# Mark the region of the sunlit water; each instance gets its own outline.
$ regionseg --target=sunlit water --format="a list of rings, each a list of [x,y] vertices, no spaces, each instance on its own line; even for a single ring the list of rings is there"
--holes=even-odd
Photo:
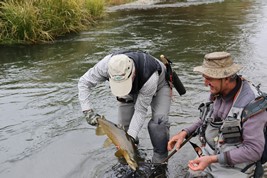
[[[133,4],[109,8],[106,19],[95,25],[92,29],[73,36],[69,36],[52,44],[28,46],[6,47],[0,47],[0,169],[0,178],[7,178],[23,177],[27,178],[44,177],[54,178],[67,177],[105,177],[106,171],[116,164],[115,148],[101,148],[105,137],[95,136],[94,128],[86,124],[83,118],[77,96],[77,84],[79,77],[104,56],[113,51],[121,49],[130,49],[146,51],[157,57],[162,53],[173,61],[174,67],[187,89],[187,94],[181,97],[174,91],[170,117],[172,135],[194,121],[198,115],[197,106],[207,98],[208,93],[202,82],[201,76],[192,72],[193,67],[201,64],[204,54],[209,52],[225,50],[231,53],[235,60],[245,66],[240,74],[257,84],[262,83],[261,88],[267,92],[267,50],[267,4],[266,0],[250,1],[236,1],[232,0],[222,1],[192,1],[176,3],[143,4],[139,5]],[[116,122],[116,105],[115,99],[110,93],[108,82],[96,87],[92,100],[96,111],[104,115],[111,121]],[[190,146],[186,146],[173,156],[169,162],[169,177],[183,177],[186,170],[188,160],[194,158],[195,154]],[[148,135],[146,125],[139,135],[141,141],[140,148],[146,152],[147,159],[151,159],[152,147]]]

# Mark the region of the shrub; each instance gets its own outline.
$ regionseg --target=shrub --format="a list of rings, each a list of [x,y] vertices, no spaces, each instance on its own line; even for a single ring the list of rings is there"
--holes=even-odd
[[[52,41],[57,37],[61,35],[72,32],[78,32],[87,29],[92,22],[97,18],[101,17],[104,12],[104,0],[25,0],[9,0],[5,1],[0,1],[0,43],[32,43]]]
[[[88,12],[94,17],[100,17],[102,16],[104,12],[104,8],[105,0],[85,0],[85,4],[87,5],[85,5]]]

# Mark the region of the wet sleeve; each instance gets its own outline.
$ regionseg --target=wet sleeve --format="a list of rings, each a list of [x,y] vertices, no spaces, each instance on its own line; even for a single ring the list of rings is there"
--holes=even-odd
[[[134,138],[136,138],[144,123],[146,114],[149,107],[152,101],[152,99],[155,94],[156,93],[158,84],[159,78],[158,72],[155,72],[148,80],[143,86],[140,90],[135,104],[135,111],[132,118],[129,128],[128,133],[130,135]]]
[[[90,98],[92,90],[92,88],[96,86],[97,84],[105,81],[108,80],[108,69],[107,64],[110,57],[110,55],[108,55],[100,61],[93,67],[88,70],[79,80],[78,85],[78,95],[82,110],[83,111],[94,108],[93,107],[91,101],[90,103]]]
[[[232,165],[240,163],[251,162],[257,161],[260,159],[264,149],[265,139],[263,130],[266,125],[267,121],[267,112],[264,111],[250,118],[244,123],[243,128],[243,141],[242,146],[239,147],[226,152],[225,153],[226,157],[225,157],[228,164]]]

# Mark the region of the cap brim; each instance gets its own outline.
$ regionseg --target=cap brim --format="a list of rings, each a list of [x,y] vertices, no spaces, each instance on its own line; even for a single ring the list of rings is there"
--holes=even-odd
[[[209,77],[220,79],[218,78],[225,78],[230,76],[236,73],[242,69],[242,66],[238,64],[233,64],[233,65],[227,68],[220,69],[212,68],[206,68],[202,66],[198,66],[193,69],[194,72],[198,72],[203,74]]]
[[[129,94],[132,88],[132,77],[131,75],[128,79],[121,82],[119,82],[115,81],[110,78],[109,81],[112,94],[116,96],[121,97]]]

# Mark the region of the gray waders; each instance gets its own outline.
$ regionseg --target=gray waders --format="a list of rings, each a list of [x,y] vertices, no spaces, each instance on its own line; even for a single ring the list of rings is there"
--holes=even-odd
[[[189,169],[189,170],[185,176],[185,178],[227,178],[233,177],[234,178],[248,178],[251,173],[253,172],[253,168],[249,169],[246,173],[242,173],[241,171],[244,166],[244,164],[236,165],[236,167],[223,166],[219,163],[212,163],[203,171],[193,171]],[[206,146],[202,148],[203,154],[204,155],[212,155],[214,154],[214,150],[207,145],[209,144],[206,144]]]
[[[167,145],[169,138],[169,130],[170,124],[169,126],[168,116],[170,108],[171,101],[170,90],[169,86],[167,84],[159,90],[153,98],[151,105],[152,117],[148,124],[148,130],[153,147],[153,152],[152,163],[161,163],[168,155]],[[118,102],[118,123],[124,126],[125,129],[128,130],[132,117],[134,113],[134,107],[137,96],[133,97],[124,98],[126,102]]]

